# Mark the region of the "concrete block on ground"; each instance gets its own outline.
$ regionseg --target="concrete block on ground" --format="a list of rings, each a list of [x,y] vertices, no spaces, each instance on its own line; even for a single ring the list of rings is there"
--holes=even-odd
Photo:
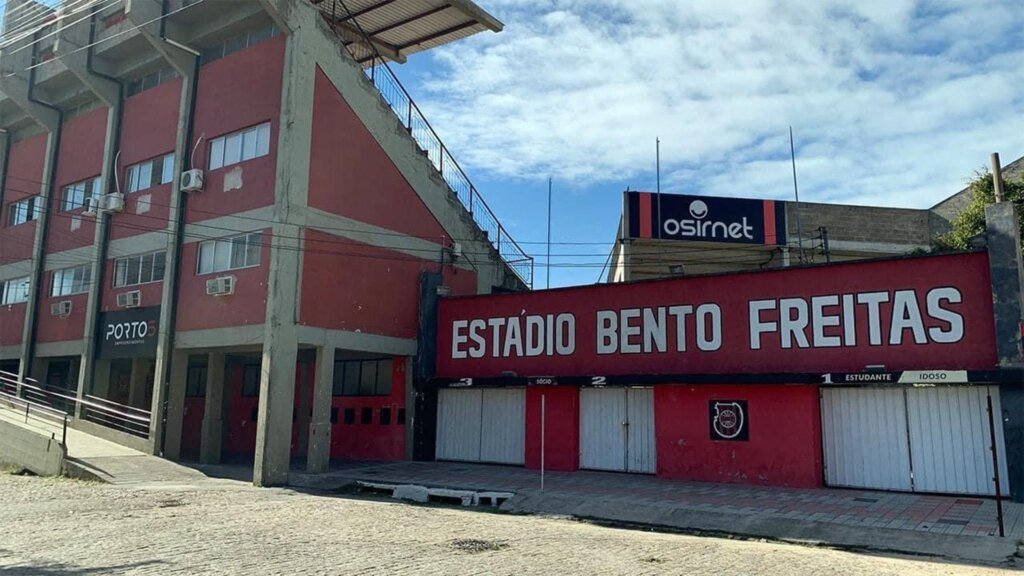
[[[427,503],[429,500],[429,494],[427,489],[423,486],[407,485],[401,485],[395,487],[392,494],[393,498],[412,501],[422,503]]]
[[[0,463],[11,465],[25,469],[42,476],[57,476],[62,474],[66,452],[59,439],[39,431],[4,420],[0,420]]]

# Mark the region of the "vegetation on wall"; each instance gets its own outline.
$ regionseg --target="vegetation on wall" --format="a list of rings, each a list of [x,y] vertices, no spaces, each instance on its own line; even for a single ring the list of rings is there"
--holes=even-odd
[[[933,243],[933,251],[938,252],[963,251],[971,248],[971,238],[985,234],[985,207],[995,201],[993,182],[993,175],[987,171],[977,172],[969,185],[970,201],[952,223],[952,231],[934,238]],[[1006,201],[1018,203],[1024,201],[1024,175],[1016,179],[1004,178],[1003,190]],[[1024,229],[1024,207],[1019,207],[1018,216],[1021,220],[1021,225]]]

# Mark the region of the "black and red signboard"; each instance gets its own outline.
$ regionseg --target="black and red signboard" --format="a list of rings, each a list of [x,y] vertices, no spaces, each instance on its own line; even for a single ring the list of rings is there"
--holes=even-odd
[[[628,235],[632,238],[650,238],[670,240],[765,245],[786,245],[785,203],[778,201],[670,194],[655,194],[647,192],[625,192],[628,209]]]

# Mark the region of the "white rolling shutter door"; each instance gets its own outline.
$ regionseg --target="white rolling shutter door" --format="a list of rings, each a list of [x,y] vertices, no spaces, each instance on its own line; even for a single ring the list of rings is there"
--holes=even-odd
[[[584,469],[654,473],[656,469],[656,456],[653,399],[653,388],[582,388],[580,392],[580,467]]]
[[[902,490],[911,491],[910,460],[905,411],[902,389],[840,388],[822,388],[822,427],[827,483],[832,486]]]
[[[656,473],[656,459],[654,415],[654,392],[652,388],[628,388],[627,393],[627,420],[629,424],[627,432],[627,472]]]
[[[439,392],[436,455],[437,460],[447,460],[511,464],[525,464],[525,389],[444,389]]]
[[[969,387],[944,387],[911,389],[907,391],[907,401],[915,491],[985,495],[995,495],[991,440],[987,409],[987,394],[991,391],[1002,492],[1008,494],[1005,448],[1003,436],[999,389],[995,386],[973,386]]]

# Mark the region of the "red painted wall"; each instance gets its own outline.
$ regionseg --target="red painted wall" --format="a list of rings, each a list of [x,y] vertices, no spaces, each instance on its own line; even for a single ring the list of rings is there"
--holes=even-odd
[[[261,265],[256,267],[199,275],[197,271],[199,242],[186,243],[182,251],[182,271],[179,287],[179,300],[182,304],[177,307],[177,330],[191,330],[264,323],[266,314],[266,294],[270,254],[269,242],[270,230],[263,230],[263,245],[261,249]],[[210,296],[206,294],[206,281],[221,275],[234,275],[236,279],[235,294],[228,296]]]
[[[118,171],[122,191],[127,191],[127,167],[174,151],[182,80],[176,79],[130,97],[125,101],[122,128],[121,155],[118,161]],[[111,239],[118,239],[154,230],[164,230],[167,225],[172,184],[165,184],[137,192],[125,194],[125,211],[111,219]],[[140,200],[144,200],[140,209]]]
[[[438,264],[406,254],[376,247],[309,229],[305,236],[300,323],[314,326],[406,338],[416,338],[418,328],[419,278],[422,271],[437,271]],[[453,294],[476,294],[476,273],[445,266],[445,283],[452,287]]]
[[[447,234],[372,135],[324,73],[318,67],[315,80],[314,115],[310,169],[309,200],[310,206],[403,233],[440,242]]]
[[[539,469],[541,458],[541,397],[544,396],[546,418],[545,433],[545,468],[549,470],[570,471],[579,469],[579,389],[575,387],[538,387],[527,387],[526,394],[526,445],[525,464],[527,468]]]
[[[0,345],[9,345],[20,344],[22,341],[27,304],[23,303],[0,307]]]
[[[697,386],[659,385],[654,388],[657,464],[657,474],[662,477],[699,481],[798,487],[818,487],[822,482],[820,412],[817,386],[747,386],[707,385]],[[709,402],[713,400],[747,400],[749,441],[710,440]]]
[[[333,397],[331,408],[337,410],[337,421],[332,425],[330,454],[332,458],[367,460],[400,460],[405,458],[405,425],[397,424],[399,410],[405,408],[406,371],[408,367],[407,358],[395,357],[392,364],[392,387],[390,396],[342,397]],[[373,409],[373,424],[361,424],[361,413],[364,408]],[[391,408],[391,423],[387,425],[380,424],[381,408]],[[355,409],[355,423],[350,425],[344,424],[344,414],[346,409]]]
[[[57,342],[81,339],[84,333],[84,324],[88,295],[84,293],[67,296],[55,297],[43,296],[40,301],[38,314],[37,342]],[[72,301],[72,313],[66,318],[51,315],[50,307],[52,303],[67,300]],[[52,273],[47,271],[44,275],[44,294],[49,294]]]
[[[57,165],[56,186],[50,208],[51,221],[48,228],[46,248],[48,254],[91,245],[95,238],[95,219],[81,216],[82,209],[65,212],[60,212],[60,202],[64,186],[99,176],[102,170],[104,142],[108,117],[108,108],[101,108],[66,122],[63,129]]]
[[[438,374],[446,378],[498,376],[512,365],[519,374],[550,375],[617,375],[641,372],[651,374],[728,374],[786,372],[860,372],[869,364],[885,364],[889,370],[936,369],[990,369],[996,366],[993,317],[987,253],[953,255],[837,264],[828,266],[572,288],[537,292],[448,299],[441,301],[438,340]],[[881,345],[870,345],[868,306],[861,304],[854,306],[855,346],[814,346],[810,324],[802,332],[812,347],[782,347],[780,330],[760,336],[760,350],[751,345],[749,306],[752,301],[834,296],[885,291],[890,299],[880,305],[878,328],[885,339]],[[575,347],[572,353],[528,356],[512,348],[509,357],[503,357],[505,336],[498,337],[499,351],[496,358],[491,328],[481,329],[480,359],[469,355],[475,345],[468,329],[461,330],[466,340],[455,349],[467,357],[453,358],[453,322],[516,317],[525,330],[524,316],[570,313],[575,317]],[[689,315],[685,336],[686,351],[677,352],[675,321],[667,318],[667,350],[644,352],[640,307],[692,305],[695,311],[702,304],[717,305],[721,313],[721,345],[717,350],[698,350],[694,314]],[[950,331],[948,322],[927,314],[926,294],[933,289],[956,287],[962,301],[942,303],[942,308],[959,316],[963,326],[963,337],[954,342],[940,342],[930,338],[927,344],[916,344],[910,330],[902,330],[903,342],[889,343],[896,290],[914,290],[925,330]],[[638,309],[629,327],[636,331],[629,341],[639,349],[634,353],[621,349],[605,354],[598,354],[597,312],[626,310]],[[824,326],[824,336],[842,341],[845,326]],[[780,322],[780,306],[761,313],[761,322]],[[825,306],[823,314],[842,322],[842,305]]]
[[[43,176],[43,167],[47,136],[44,133],[16,143],[11,146],[8,164],[8,171],[3,198],[3,209],[0,215],[0,265],[7,264],[32,258],[32,245],[36,230],[36,222],[29,222],[13,227],[7,225],[8,211],[12,202],[40,193]]]
[[[271,125],[270,154],[213,171],[207,170],[205,191],[189,196],[186,218],[187,222],[196,222],[273,204],[274,199],[276,168],[276,155],[281,99],[285,39],[282,35],[203,66],[200,73],[194,134],[205,136],[196,153],[196,167],[207,169],[209,157],[208,144],[212,139],[269,121]],[[224,192],[225,174],[240,172],[243,187]],[[206,235],[216,237],[227,233],[211,229]]]

